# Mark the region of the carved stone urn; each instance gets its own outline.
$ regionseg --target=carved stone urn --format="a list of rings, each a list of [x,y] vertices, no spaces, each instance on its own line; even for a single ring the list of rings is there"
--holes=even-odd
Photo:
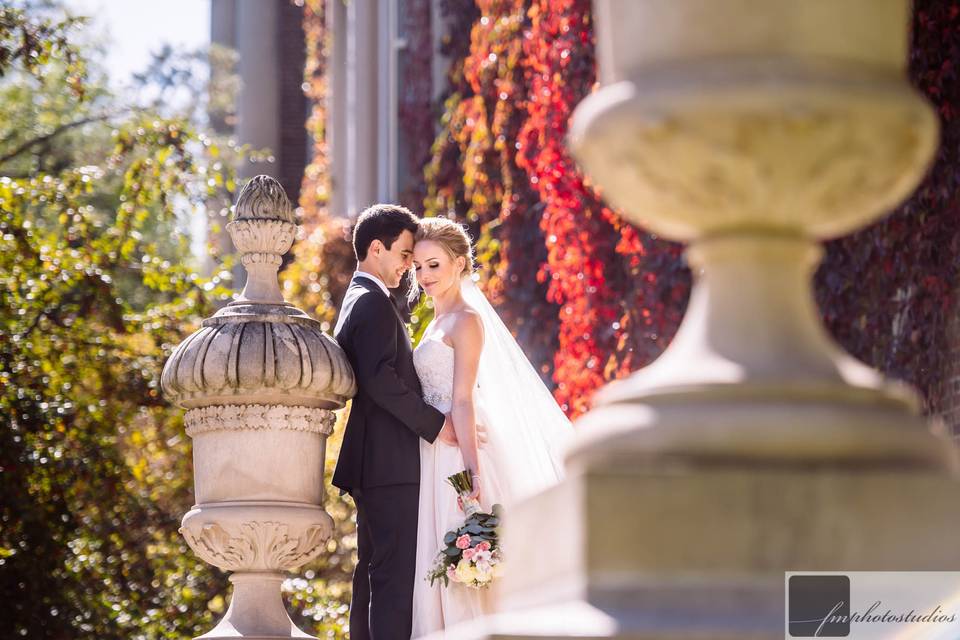
[[[852,232],[893,209],[918,183],[937,147],[937,116],[905,80],[910,13],[908,0],[594,0],[600,87],[576,108],[568,141],[574,154],[606,200],[643,227],[689,245],[686,256],[696,278],[688,309],[674,341],[656,362],[599,392],[592,410],[576,422],[576,439],[566,458],[567,476],[560,484],[506,512],[504,522],[505,571],[496,615],[465,626],[447,638],[776,638],[785,634],[785,571],[958,570],[960,564],[955,532],[960,524],[953,444],[931,432],[913,391],[846,355],[822,327],[812,294],[811,277],[821,255],[820,241]]]
[[[571,146],[580,163],[627,218],[669,238],[690,243],[686,256],[696,275],[687,315],[673,343],[655,363],[602,393],[601,408],[647,400],[657,407],[657,428],[618,428],[617,409],[598,408],[584,424],[604,423],[603,429],[585,429],[603,450],[672,452],[683,456],[862,462],[880,459],[933,467],[946,463],[946,448],[923,427],[914,393],[844,354],[821,326],[811,293],[811,276],[821,256],[820,241],[849,233],[886,214],[912,191],[936,150],[938,122],[932,109],[905,81],[909,8],[908,0],[774,0],[760,4],[746,0],[605,0],[596,2],[599,65],[604,88],[580,103],[572,125]],[[583,441],[570,462],[578,465],[591,457],[592,445]],[[757,410],[757,403],[783,402],[771,416]],[[718,427],[716,404],[723,404],[729,424]],[[696,399],[700,417],[685,400]]]
[[[248,275],[243,293],[208,319],[173,351],[162,372],[162,388],[168,400],[187,410],[183,421],[193,442],[196,505],[184,516],[180,531],[196,554],[206,561],[230,573],[235,592],[223,620],[202,639],[240,638],[271,639],[308,636],[292,623],[282,603],[280,587],[284,575],[319,555],[332,530],[332,519],[324,510],[323,475],[326,439],[335,424],[335,413],[355,392],[354,373],[337,343],[322,331],[318,322],[283,300],[277,278],[281,258],[292,246],[296,229],[291,206],[279,182],[263,174],[250,180],[238,197],[233,220],[226,226]]]

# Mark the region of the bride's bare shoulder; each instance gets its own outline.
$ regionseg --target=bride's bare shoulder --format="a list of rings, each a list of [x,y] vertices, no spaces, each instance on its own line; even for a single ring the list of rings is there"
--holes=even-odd
[[[455,343],[482,344],[483,340],[483,326],[480,314],[471,307],[467,306],[455,314],[451,330],[451,336]]]

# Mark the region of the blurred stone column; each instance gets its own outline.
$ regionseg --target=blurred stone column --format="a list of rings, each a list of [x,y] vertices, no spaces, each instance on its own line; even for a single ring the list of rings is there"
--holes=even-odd
[[[237,200],[234,219],[226,226],[247,272],[247,283],[239,298],[222,308],[176,348],[162,371],[162,387],[167,399],[187,410],[184,418],[187,434],[192,438],[196,505],[184,516],[181,531],[192,549],[204,560],[233,574],[234,593],[224,619],[202,639],[244,638],[261,640],[308,636],[292,623],[281,600],[280,586],[284,576],[319,555],[332,531],[332,519],[324,510],[323,475],[326,439],[335,423],[334,411],[355,393],[354,375],[346,358],[334,340],[322,332],[318,322],[283,300],[276,274],[282,258],[293,243],[296,226],[289,201],[277,180],[258,175],[246,185]]]
[[[264,171],[270,171],[282,185],[291,201],[298,201],[304,170],[308,161],[308,135],[304,128],[308,115],[307,99],[302,90],[306,48],[303,26],[303,7],[294,2],[254,0],[212,0],[210,13],[211,31],[211,77],[208,114],[213,128],[219,135],[233,138],[238,145],[249,147],[250,157],[239,159],[233,154],[223,156],[227,161],[235,162],[239,180],[244,181]],[[229,203],[217,198],[208,203],[210,214],[220,227],[226,221],[224,212]],[[215,232],[211,240],[222,254],[230,250],[229,241],[225,232]],[[243,285],[243,269],[237,264],[231,273],[238,287]],[[211,270],[215,264],[212,260],[206,269]]]
[[[499,614],[462,630],[458,637],[489,637],[774,638],[784,634],[784,571],[960,570],[960,507],[952,444],[930,432],[913,390],[892,382],[841,351],[820,323],[810,282],[822,251],[818,241],[853,232],[888,212],[916,186],[936,150],[937,117],[906,82],[908,0],[594,0],[601,87],[578,107],[571,130],[571,148],[607,200],[631,220],[670,239],[685,241],[696,280],[686,317],[673,343],[654,364],[603,390],[593,410],[577,422],[577,441],[567,456],[568,476],[562,484],[506,512],[505,547],[510,568],[500,588]]]

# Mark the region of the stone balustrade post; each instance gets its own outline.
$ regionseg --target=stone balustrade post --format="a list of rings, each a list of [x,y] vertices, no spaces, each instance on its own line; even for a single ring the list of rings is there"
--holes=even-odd
[[[293,624],[284,608],[280,588],[284,576],[320,554],[333,529],[332,519],[324,510],[323,475],[326,439],[335,424],[334,410],[342,407],[356,390],[352,369],[336,342],[320,330],[320,324],[284,300],[276,279],[282,256],[293,244],[296,227],[290,203],[277,180],[261,175],[250,180],[239,195],[233,220],[226,226],[247,272],[247,283],[239,298],[222,308],[175,349],[162,371],[162,388],[167,399],[187,410],[183,421],[193,442],[196,505],[184,516],[180,530],[195,553],[207,562],[231,573],[234,592],[227,612],[214,629],[200,637],[211,640],[234,638],[266,640],[308,636]]]
[[[449,633],[447,637],[775,638],[784,634],[784,571],[960,570],[960,495],[953,444],[931,433],[913,390],[890,381],[842,351],[824,330],[813,299],[811,277],[821,255],[820,241],[853,232],[888,212],[915,188],[936,150],[938,125],[934,111],[905,81],[910,3],[901,0],[594,0],[600,88],[580,103],[571,125],[570,148],[605,198],[629,219],[670,239],[686,242],[695,282],[687,312],[674,341],[655,363],[600,392],[592,410],[576,423],[577,439],[567,456],[568,475],[560,485],[506,511],[504,541],[508,569],[498,594],[499,613]]]

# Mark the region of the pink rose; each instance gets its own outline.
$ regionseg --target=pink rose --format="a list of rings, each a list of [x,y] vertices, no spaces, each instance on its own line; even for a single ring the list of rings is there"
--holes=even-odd
[[[456,539],[455,546],[459,549],[463,550],[469,548],[471,540],[469,534],[464,534]]]
[[[487,541],[481,541],[475,548],[479,551],[489,551],[491,547],[490,543]]]
[[[462,555],[464,559],[471,560],[473,559],[476,551],[474,548],[468,548],[464,550]]]
[[[455,580],[456,572],[456,565],[450,564],[452,565],[448,565],[446,574],[449,579],[454,580]]]

